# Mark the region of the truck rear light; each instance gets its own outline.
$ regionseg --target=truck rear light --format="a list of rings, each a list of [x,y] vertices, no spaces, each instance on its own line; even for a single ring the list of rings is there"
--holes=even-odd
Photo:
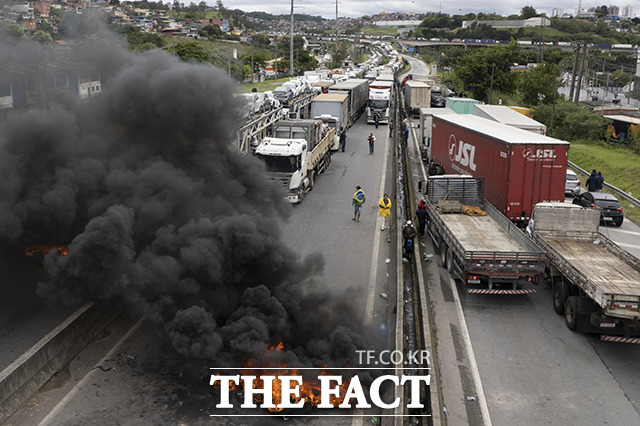
[[[614,303],[612,306],[615,308],[634,309],[638,309],[638,304],[634,304],[626,303],[628,304],[618,303]]]
[[[535,276],[531,277],[525,277],[525,281],[531,282],[535,283],[537,281],[537,277]]]
[[[467,278],[467,283],[470,284],[480,284],[480,277],[478,276],[469,275]]]

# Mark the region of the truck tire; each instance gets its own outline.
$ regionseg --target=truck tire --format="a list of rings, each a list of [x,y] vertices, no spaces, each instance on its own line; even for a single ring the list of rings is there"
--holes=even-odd
[[[309,177],[309,190],[312,190],[314,186],[315,182],[315,180],[316,176],[315,171],[311,171]]]
[[[448,249],[447,245],[443,243],[440,248],[440,250],[442,265],[443,267],[448,269],[447,258],[447,253]]]
[[[453,259],[452,249],[451,247],[447,247],[446,254],[447,265],[447,269],[450,274],[453,272],[453,268],[454,264]]]
[[[565,320],[567,327],[571,330],[575,330],[577,325],[578,303],[578,296],[569,296],[566,301],[565,306]]]
[[[564,314],[565,305],[565,301],[562,289],[563,283],[562,282],[558,283],[553,283],[553,304],[555,312],[559,315]]]

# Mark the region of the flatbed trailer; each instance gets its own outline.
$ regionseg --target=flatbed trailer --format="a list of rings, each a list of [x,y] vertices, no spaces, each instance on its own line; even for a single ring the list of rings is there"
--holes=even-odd
[[[426,206],[428,222],[428,231],[435,244],[440,250],[443,264],[453,276],[457,277],[465,283],[469,293],[488,294],[528,294],[537,292],[532,286],[537,284],[545,267],[546,256],[523,232],[483,198],[483,179],[457,175],[430,176],[427,186]],[[483,211],[486,215],[472,215]],[[518,288],[524,284],[529,288]],[[463,213],[463,207],[469,214]]]
[[[534,209],[534,216],[530,231],[533,238],[547,253],[549,274],[553,289],[553,309],[559,314],[564,314],[566,323],[569,329],[602,334],[604,340],[640,343],[640,260],[621,248],[599,231],[600,211],[571,204],[546,202],[537,204]]]

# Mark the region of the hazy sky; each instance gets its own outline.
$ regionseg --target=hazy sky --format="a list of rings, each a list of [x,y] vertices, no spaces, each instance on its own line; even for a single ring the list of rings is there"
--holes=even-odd
[[[445,0],[441,1],[433,0],[406,0],[400,1],[358,0],[340,0],[338,6],[339,16],[357,17],[374,14],[383,11],[391,12],[395,11],[424,13],[429,11],[436,12],[441,11],[450,15],[482,12],[487,13],[494,12],[503,15],[518,14],[523,6],[532,5],[537,11],[544,12],[550,15],[553,7],[563,8],[566,13],[575,14],[578,4],[578,0],[545,0],[534,2],[515,0],[488,1],[484,0]],[[262,11],[277,14],[289,14],[291,5],[290,0],[276,0],[272,1],[256,0],[223,0],[223,5],[230,9],[240,9],[246,11]],[[295,13],[304,13],[312,15],[320,15],[326,18],[335,18],[335,0],[295,0]],[[621,8],[629,3],[633,8],[633,14],[640,12],[640,1],[623,0],[617,3],[610,0],[604,1],[582,0],[582,8],[586,9],[604,4],[608,5],[615,4]],[[210,4],[215,4],[215,0],[206,0]]]

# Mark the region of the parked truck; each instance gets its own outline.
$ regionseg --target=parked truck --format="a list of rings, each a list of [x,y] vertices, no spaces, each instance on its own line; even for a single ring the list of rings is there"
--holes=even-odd
[[[534,208],[532,221],[527,229],[539,246],[545,250],[548,258],[548,272],[551,278],[554,310],[559,314],[564,314],[566,323],[570,329],[601,334],[601,340],[634,343],[640,343],[640,260],[621,248],[599,231],[600,214],[598,210],[565,203],[539,203]]]
[[[405,82],[404,90],[405,92],[405,102],[407,111],[411,114],[418,114],[421,107],[422,108],[426,108],[431,106],[431,87],[430,83],[414,80],[409,80]]]
[[[391,102],[394,85],[393,81],[383,80],[375,80],[369,84],[369,97],[366,111],[367,121],[368,124],[373,124],[377,115],[379,124],[388,124],[389,120]]]
[[[440,250],[443,265],[453,275],[466,284],[469,293],[492,294],[522,294],[535,293],[534,285],[538,284],[545,267],[546,257],[542,250],[516,226],[483,198],[484,179],[461,175],[443,175],[430,177],[427,182],[426,204],[428,231],[434,243]]]
[[[311,117],[317,120],[319,119],[335,130],[334,142],[331,148],[334,151],[338,150],[340,134],[347,130],[347,126],[349,122],[348,107],[349,94],[345,93],[328,93],[319,95],[313,99],[311,106]]]
[[[343,93],[345,92],[349,94],[349,119],[350,125],[356,121],[363,112],[366,106],[368,98],[368,94],[369,80],[363,79],[350,79],[345,81],[339,82],[329,88],[329,93]]]
[[[485,191],[487,200],[508,218],[524,227],[530,218],[533,206],[541,201],[564,201],[564,193],[569,143],[516,128],[468,114],[437,115],[432,116],[432,134],[428,169],[430,175],[458,173],[486,178]]]
[[[273,125],[273,136],[264,138],[255,151],[256,156],[264,161],[268,172],[272,179],[282,184],[286,192],[286,199],[292,203],[299,203],[314,186],[316,177],[327,169],[331,160],[330,148],[335,138],[335,130],[319,120],[282,120]]]

